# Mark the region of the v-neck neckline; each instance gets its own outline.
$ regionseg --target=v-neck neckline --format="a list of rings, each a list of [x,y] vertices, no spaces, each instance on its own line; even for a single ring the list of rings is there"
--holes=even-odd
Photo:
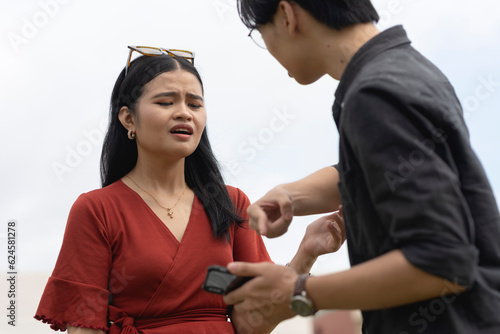
[[[125,187],[135,195],[150,213],[156,222],[162,225],[167,232],[171,238],[177,242],[178,247],[186,237],[187,234],[190,227],[192,218],[193,218],[193,214],[195,210],[195,204],[197,201],[197,197],[194,193],[193,201],[191,205],[191,209],[186,227],[180,240],[176,237],[168,227],[163,221],[153,210],[146,202],[139,193],[138,193],[133,189],[128,186],[121,178],[120,181],[124,187]]]

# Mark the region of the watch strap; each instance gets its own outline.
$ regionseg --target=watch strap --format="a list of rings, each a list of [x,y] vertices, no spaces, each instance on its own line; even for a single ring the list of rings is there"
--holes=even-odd
[[[307,278],[311,277],[310,276],[309,272],[304,274],[299,275],[296,281],[294,290],[293,294],[294,296],[298,295],[302,295],[306,296],[305,285]]]

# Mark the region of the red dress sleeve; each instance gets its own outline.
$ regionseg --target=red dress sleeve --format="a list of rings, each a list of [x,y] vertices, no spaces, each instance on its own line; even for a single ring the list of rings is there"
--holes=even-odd
[[[83,194],[75,202],[70,212],[61,249],[53,272],[47,283],[36,313],[35,318],[51,325],[51,329],[64,331],[68,325],[72,326],[104,330],[108,330],[107,319],[108,304],[110,295],[108,288],[111,264],[111,249],[102,205],[93,199],[90,194]]]
[[[239,214],[244,219],[244,223],[240,226],[235,226],[233,250],[233,257],[235,261],[254,262],[272,262],[261,236],[257,234],[255,230],[250,229],[248,218],[247,209],[250,204],[248,197],[240,189],[234,188],[230,188],[228,189],[235,204],[239,210]]]

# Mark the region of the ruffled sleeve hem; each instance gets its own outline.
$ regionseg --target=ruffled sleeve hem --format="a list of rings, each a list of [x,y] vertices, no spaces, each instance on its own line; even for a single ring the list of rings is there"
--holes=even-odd
[[[109,296],[110,294],[108,290],[100,287],[79,282],[71,281],[51,276],[46,286],[34,318],[50,325],[52,329],[64,331],[68,325],[76,327],[107,330],[108,323],[107,319]]]
[[[76,327],[85,328],[96,330],[101,330],[107,332],[109,328],[105,327],[99,327],[84,325],[83,324],[65,323],[59,322],[50,318],[49,318],[44,315],[38,315],[38,314],[34,316],[35,319],[44,322],[42,323],[50,324],[50,328],[56,331],[66,331],[68,326]]]

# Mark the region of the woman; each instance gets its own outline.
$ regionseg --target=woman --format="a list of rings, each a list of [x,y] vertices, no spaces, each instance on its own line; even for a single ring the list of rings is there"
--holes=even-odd
[[[47,284],[35,318],[51,324],[54,330],[69,330],[69,334],[120,333],[234,333],[234,328],[245,328],[245,332],[270,332],[274,326],[253,320],[236,312],[230,315],[220,295],[211,294],[201,289],[207,267],[211,265],[224,265],[235,260],[252,262],[271,261],[261,238],[248,227],[246,212],[249,202],[243,191],[229,186],[225,186],[207,137],[202,81],[193,64],[194,54],[184,51],[144,47],[131,47],[127,65],[118,78],[112,94],[110,122],[101,157],[101,175],[103,188],[81,195],[71,209],[60,254],[54,271]],[[308,271],[317,256],[339,246],[338,231],[328,224],[327,244],[312,242],[316,237],[315,233],[309,233],[291,265],[298,271]],[[130,62],[133,51],[141,52],[142,56]]]

